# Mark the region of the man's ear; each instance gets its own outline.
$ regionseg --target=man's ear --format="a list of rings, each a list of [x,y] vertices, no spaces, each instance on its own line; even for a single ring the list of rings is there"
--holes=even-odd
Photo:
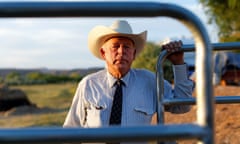
[[[136,50],[135,48],[134,55],[134,59],[133,57],[134,61],[136,57]]]
[[[100,53],[103,59],[105,59],[105,53],[104,48],[100,48]]]

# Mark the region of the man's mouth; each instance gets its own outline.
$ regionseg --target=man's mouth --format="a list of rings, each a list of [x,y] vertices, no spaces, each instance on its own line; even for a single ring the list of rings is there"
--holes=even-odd
[[[126,63],[128,61],[124,59],[117,59],[113,62],[118,63]]]

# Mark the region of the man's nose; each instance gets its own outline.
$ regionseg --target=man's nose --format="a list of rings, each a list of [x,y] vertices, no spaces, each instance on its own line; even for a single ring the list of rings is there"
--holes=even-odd
[[[121,45],[118,49],[119,54],[120,53],[124,53],[125,52],[125,48],[122,46]]]

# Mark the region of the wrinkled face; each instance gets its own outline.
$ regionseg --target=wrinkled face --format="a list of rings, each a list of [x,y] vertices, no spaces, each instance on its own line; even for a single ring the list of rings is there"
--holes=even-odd
[[[108,68],[121,72],[126,73],[131,67],[131,65],[134,59],[135,59],[136,49],[135,49],[133,41],[128,38],[120,37],[114,37],[108,40],[107,40],[101,49],[101,54],[104,60],[106,61]]]

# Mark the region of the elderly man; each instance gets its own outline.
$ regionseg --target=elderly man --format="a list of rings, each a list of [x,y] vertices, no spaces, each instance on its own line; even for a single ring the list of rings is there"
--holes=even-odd
[[[97,26],[90,31],[88,39],[89,48],[93,55],[106,62],[106,68],[100,71],[84,77],[79,84],[77,89],[69,112],[64,123],[63,127],[83,127],[87,128],[92,127],[98,127],[114,125],[128,126],[139,125],[150,125],[152,117],[156,111],[157,98],[156,89],[156,78],[154,73],[144,69],[134,69],[130,67],[135,58],[143,49],[146,41],[147,33],[146,31],[139,34],[133,34],[132,29],[128,22],[123,20],[115,21],[110,27],[104,26]],[[193,85],[192,81],[187,78],[187,67],[183,59],[183,52],[179,52],[182,45],[181,41],[177,42],[172,42],[163,46],[168,51],[173,52],[178,51],[178,52],[172,54],[167,58],[173,63],[174,79],[174,90],[171,84],[164,80],[164,96],[168,98],[184,98],[192,96]],[[189,106],[174,106],[166,108],[167,111],[175,113],[183,113],[189,111]]]

